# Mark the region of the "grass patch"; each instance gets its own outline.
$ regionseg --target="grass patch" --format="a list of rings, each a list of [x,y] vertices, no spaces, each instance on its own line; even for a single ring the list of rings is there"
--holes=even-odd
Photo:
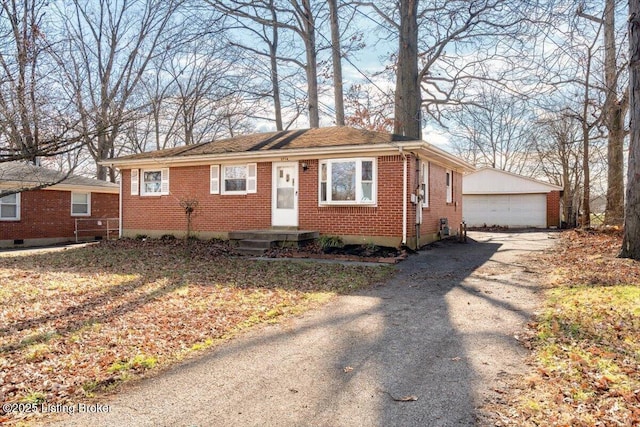
[[[336,295],[355,291],[386,279],[392,274],[394,268],[291,262],[258,262],[242,258],[230,257],[228,248],[220,243],[193,241],[187,246],[182,240],[154,241],[132,241],[106,242],[93,246],[27,256],[0,257],[0,380],[0,393],[6,402],[40,401],[53,404],[75,402],[113,388],[123,381],[143,376],[211,347],[257,324],[276,322],[327,302]],[[5,421],[11,414],[0,414],[0,420]]]
[[[620,247],[620,237],[615,233],[577,233],[572,231],[564,233],[559,246],[550,254],[537,261],[549,265],[552,281],[546,292],[546,303],[543,311],[532,325],[531,338],[528,343],[533,349],[532,363],[537,371],[521,383],[527,387],[515,386],[506,400],[511,409],[498,408],[504,425],[574,425],[578,426],[605,425],[640,426],[640,279],[640,263],[614,257]]]

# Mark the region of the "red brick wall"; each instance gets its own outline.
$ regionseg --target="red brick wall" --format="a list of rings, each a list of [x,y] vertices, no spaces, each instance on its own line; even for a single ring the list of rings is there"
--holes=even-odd
[[[148,196],[131,195],[130,178],[130,170],[122,170],[123,190],[123,230],[129,230],[186,231],[186,216],[184,210],[180,205],[181,201],[190,199],[197,200],[198,204],[192,216],[193,231],[199,232],[225,232],[234,230],[268,228],[271,224],[271,163],[257,163],[257,194],[233,195],[210,194],[210,165],[187,167],[170,168],[169,177],[170,195]]]
[[[54,190],[35,190],[21,193],[20,209],[21,213],[19,221],[0,221],[0,240],[56,238],[74,238],[75,218],[117,218],[119,214],[119,194],[91,193],[91,217],[71,217],[71,192]]]
[[[561,199],[560,191],[554,190],[547,194],[547,227],[560,226],[560,217],[561,219],[560,210],[560,197]]]
[[[318,160],[306,160],[308,170],[300,173],[299,228],[317,230],[323,234],[361,236],[380,236],[393,237],[402,236],[402,179],[403,173],[401,156],[378,157],[377,166],[377,206],[366,207],[362,206],[318,206]]]
[[[198,232],[223,233],[236,230],[269,228],[271,224],[271,197],[272,165],[269,161],[257,165],[257,178],[258,190],[256,194],[238,195],[209,194],[209,165],[186,167],[175,167],[170,169],[170,194],[163,196],[132,196],[130,190],[130,170],[122,170],[123,188],[123,230],[135,230],[160,234],[164,232],[186,232],[186,216],[179,200],[188,199],[197,199],[198,205],[193,215],[193,231]],[[323,234],[335,235],[392,237],[400,239],[402,235],[402,196],[403,158],[399,155],[377,157],[377,206],[318,206],[318,159],[299,160],[299,229],[316,230]],[[462,176],[454,173],[454,200],[458,205],[445,203],[444,168],[432,164],[430,171],[430,207],[424,209],[424,222],[420,234],[437,232],[439,217],[448,217],[452,228],[461,221],[461,192]],[[410,201],[410,196],[416,185],[415,159],[411,154],[408,158],[407,230],[408,238],[415,237],[415,206]],[[307,163],[307,171],[301,167],[302,162]]]
[[[453,195],[451,204],[446,202],[446,173],[447,169],[434,163],[430,163],[429,168],[429,206],[423,208],[423,220],[420,228],[421,242],[426,243],[426,239],[431,235],[438,232],[440,228],[440,218],[447,218],[452,233],[457,230],[462,219],[462,174],[458,172],[453,171]]]

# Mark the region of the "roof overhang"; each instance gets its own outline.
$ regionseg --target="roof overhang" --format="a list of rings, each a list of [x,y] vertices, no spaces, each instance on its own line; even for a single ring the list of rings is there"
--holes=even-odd
[[[203,163],[241,161],[289,161],[311,159],[333,158],[340,156],[389,155],[411,153],[460,172],[470,172],[476,170],[472,165],[424,141],[401,141],[390,143],[361,145],[351,145],[309,148],[235,152],[188,156],[160,157],[141,159],[112,159],[98,162],[102,165],[123,169],[153,167],[167,167],[172,166],[176,167],[202,165]]]
[[[61,191],[68,191],[87,192],[98,193],[119,194],[119,185],[111,186],[95,186],[59,183],[40,188],[40,190]],[[31,188],[35,188],[43,184],[42,183],[23,181],[4,181],[0,184],[0,188],[11,189],[26,189],[22,191],[27,191]]]

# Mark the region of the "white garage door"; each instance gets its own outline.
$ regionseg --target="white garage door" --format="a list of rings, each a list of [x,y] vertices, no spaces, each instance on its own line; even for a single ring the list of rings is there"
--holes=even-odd
[[[512,195],[463,195],[463,218],[469,227],[477,227],[485,225],[490,226],[496,225],[514,228],[537,227],[546,228],[546,194],[516,194]]]

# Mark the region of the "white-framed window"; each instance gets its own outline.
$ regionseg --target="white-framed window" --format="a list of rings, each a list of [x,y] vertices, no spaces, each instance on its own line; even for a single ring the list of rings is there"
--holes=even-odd
[[[11,221],[20,220],[20,209],[21,193],[15,193],[0,198],[0,220],[7,221]]]
[[[257,193],[257,163],[249,163],[251,164],[233,165],[222,165],[222,194],[238,194]],[[212,175],[211,180],[211,188],[213,189],[214,183],[214,179]],[[212,165],[211,172],[214,173],[214,168]]]
[[[452,203],[453,199],[453,174],[451,170],[446,170],[446,203]]]
[[[169,195],[169,168],[162,168],[164,169],[142,170],[141,175],[141,195],[145,196],[156,195]]]
[[[424,208],[429,207],[429,161],[423,161],[421,165],[421,189],[422,207]]]
[[[348,205],[357,204],[374,205],[376,202],[376,160],[373,158],[355,158],[351,159],[330,159],[321,161],[319,171],[319,204],[343,204]]]
[[[91,216],[91,193],[71,192],[71,216]]]

